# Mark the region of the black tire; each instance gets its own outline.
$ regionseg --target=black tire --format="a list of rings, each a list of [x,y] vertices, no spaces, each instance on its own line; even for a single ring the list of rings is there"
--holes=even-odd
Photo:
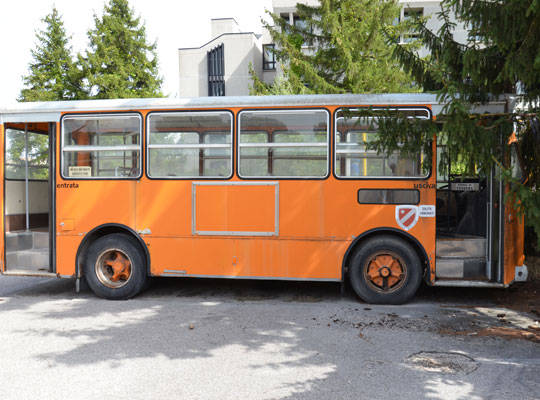
[[[83,272],[89,286],[97,296],[112,300],[122,300],[132,298],[145,288],[148,280],[147,278],[145,258],[140,248],[128,234],[110,234],[100,237],[89,246],[83,265]]]
[[[402,304],[410,300],[415,294],[421,283],[423,270],[418,256],[414,249],[406,242],[398,238],[384,235],[369,239],[356,250],[351,260],[348,274],[351,285],[356,294],[367,303],[382,304]]]

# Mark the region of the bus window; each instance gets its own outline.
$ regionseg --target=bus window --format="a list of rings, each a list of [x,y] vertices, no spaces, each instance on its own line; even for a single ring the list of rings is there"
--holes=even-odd
[[[420,202],[420,195],[419,190],[415,189],[358,189],[358,202],[361,204],[406,204],[415,205]]]
[[[389,156],[378,154],[376,150],[370,149],[367,145],[377,139],[377,124],[374,118],[364,118],[346,114],[341,110],[336,113],[336,132],[335,165],[336,176],[345,178],[396,177],[426,177],[422,170],[421,159],[420,155],[412,159],[400,157],[398,153],[394,153]],[[414,115],[414,117],[422,117],[427,118],[427,111],[424,115]]]
[[[148,175],[153,178],[196,178],[200,177],[213,178],[229,178],[232,174],[232,116],[230,112],[220,111],[216,112],[184,112],[150,113],[148,121],[148,149],[149,153],[148,162]]]
[[[323,110],[287,110],[277,111],[270,110],[266,111],[242,111],[239,116],[239,176],[246,178],[271,177],[288,178],[323,178],[328,175],[329,153],[328,113]]]
[[[25,147],[28,146],[28,178],[31,180],[47,180],[49,176],[48,147],[48,136],[37,132],[27,131],[27,141],[26,140],[24,131],[7,128],[5,132],[6,143],[5,156],[5,178],[13,180],[24,180],[26,175],[25,164]]]
[[[87,115],[67,116],[62,119],[62,174],[64,178],[136,178],[140,176],[141,130],[141,117],[137,114],[118,114],[116,115]]]

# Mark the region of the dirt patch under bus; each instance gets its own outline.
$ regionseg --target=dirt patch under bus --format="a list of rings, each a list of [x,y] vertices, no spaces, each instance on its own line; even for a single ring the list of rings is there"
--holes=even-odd
[[[483,307],[476,305],[451,307],[455,309],[462,309],[464,313],[451,319],[450,323],[444,324],[439,328],[439,333],[447,335],[454,335],[475,337],[498,337],[506,339],[523,339],[540,343],[540,257],[530,257],[525,261],[529,271],[529,278],[527,282],[513,284],[509,289],[489,291],[499,311],[492,312],[488,307]]]
[[[506,290],[498,292],[498,294],[495,299],[497,303],[513,310],[526,312],[534,314],[540,319],[540,257],[527,257],[525,264],[527,265],[529,274],[528,281],[523,283],[516,283]]]

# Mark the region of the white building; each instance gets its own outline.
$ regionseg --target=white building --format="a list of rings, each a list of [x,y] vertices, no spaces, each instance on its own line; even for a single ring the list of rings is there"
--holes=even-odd
[[[179,48],[179,93],[181,97],[221,96],[228,95],[249,95],[248,84],[251,80],[249,74],[249,65],[252,64],[254,69],[258,71],[262,69],[262,55],[261,36],[251,32],[242,32],[234,18],[211,19],[212,40],[197,48]]]
[[[400,5],[402,6],[400,18],[402,20],[415,17],[416,16],[427,17],[426,25],[428,29],[436,34],[442,25],[442,21],[438,18],[438,14],[441,10],[441,0],[416,0],[412,1],[406,0],[399,0]],[[454,39],[461,43],[467,43],[468,32],[462,24],[457,24],[454,33]],[[415,38],[414,32],[413,34],[403,36],[401,41],[406,42]],[[429,52],[424,48],[419,51],[419,55],[422,57],[426,56]],[[453,21],[454,17],[453,14],[449,16]]]
[[[234,18],[211,19],[211,27],[212,39],[198,48],[182,48],[178,49],[179,59],[179,93],[181,97],[226,96],[248,95],[250,86],[252,82],[249,72],[250,64],[263,82],[272,83],[280,70],[272,51],[274,46],[269,33],[261,27],[261,33],[249,32],[242,32]],[[398,0],[402,6],[401,19],[410,18],[417,15],[429,17],[426,26],[436,33],[442,24],[436,15],[440,10],[440,0],[418,0],[412,1]],[[296,14],[296,4],[300,2],[310,5],[317,5],[319,0],[272,0],[272,12],[287,20],[291,24],[303,24]],[[455,33],[455,38],[462,43],[467,41],[467,32],[462,26],[458,26]],[[402,38],[403,43],[413,39],[416,35],[412,32]],[[424,56],[428,53],[422,48],[419,55]]]
[[[198,48],[182,48],[178,49],[179,61],[179,96],[184,97],[193,97],[223,95],[231,96],[242,95],[248,95],[251,82],[249,71],[250,63],[259,77],[265,82],[269,83],[273,82],[279,69],[272,51],[273,44],[269,33],[261,27],[261,33],[249,32],[242,32],[234,18],[211,19],[211,29],[212,39]],[[273,13],[278,14],[287,19],[292,23],[300,23],[295,14],[296,4],[300,1],[306,4],[317,5],[317,0],[273,0]]]

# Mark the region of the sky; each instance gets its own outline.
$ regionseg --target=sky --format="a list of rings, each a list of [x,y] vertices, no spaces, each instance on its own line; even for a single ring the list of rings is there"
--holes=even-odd
[[[178,96],[178,48],[191,47],[198,47],[210,40],[210,18],[234,17],[243,31],[261,33],[260,19],[265,16],[265,9],[271,9],[271,0],[140,0],[128,0],[135,13],[145,22],[148,42],[156,41],[160,72],[164,80],[162,89],[164,94],[173,97]],[[12,103],[16,100],[23,86],[22,77],[27,74],[29,64],[32,60],[31,51],[37,43],[35,33],[45,27],[41,21],[52,9],[54,4],[62,16],[67,34],[71,36],[71,43],[74,54],[85,51],[87,44],[87,31],[94,26],[93,15],[102,16],[105,0],[22,0],[8,1],[4,0],[0,9],[0,59],[0,105]]]

